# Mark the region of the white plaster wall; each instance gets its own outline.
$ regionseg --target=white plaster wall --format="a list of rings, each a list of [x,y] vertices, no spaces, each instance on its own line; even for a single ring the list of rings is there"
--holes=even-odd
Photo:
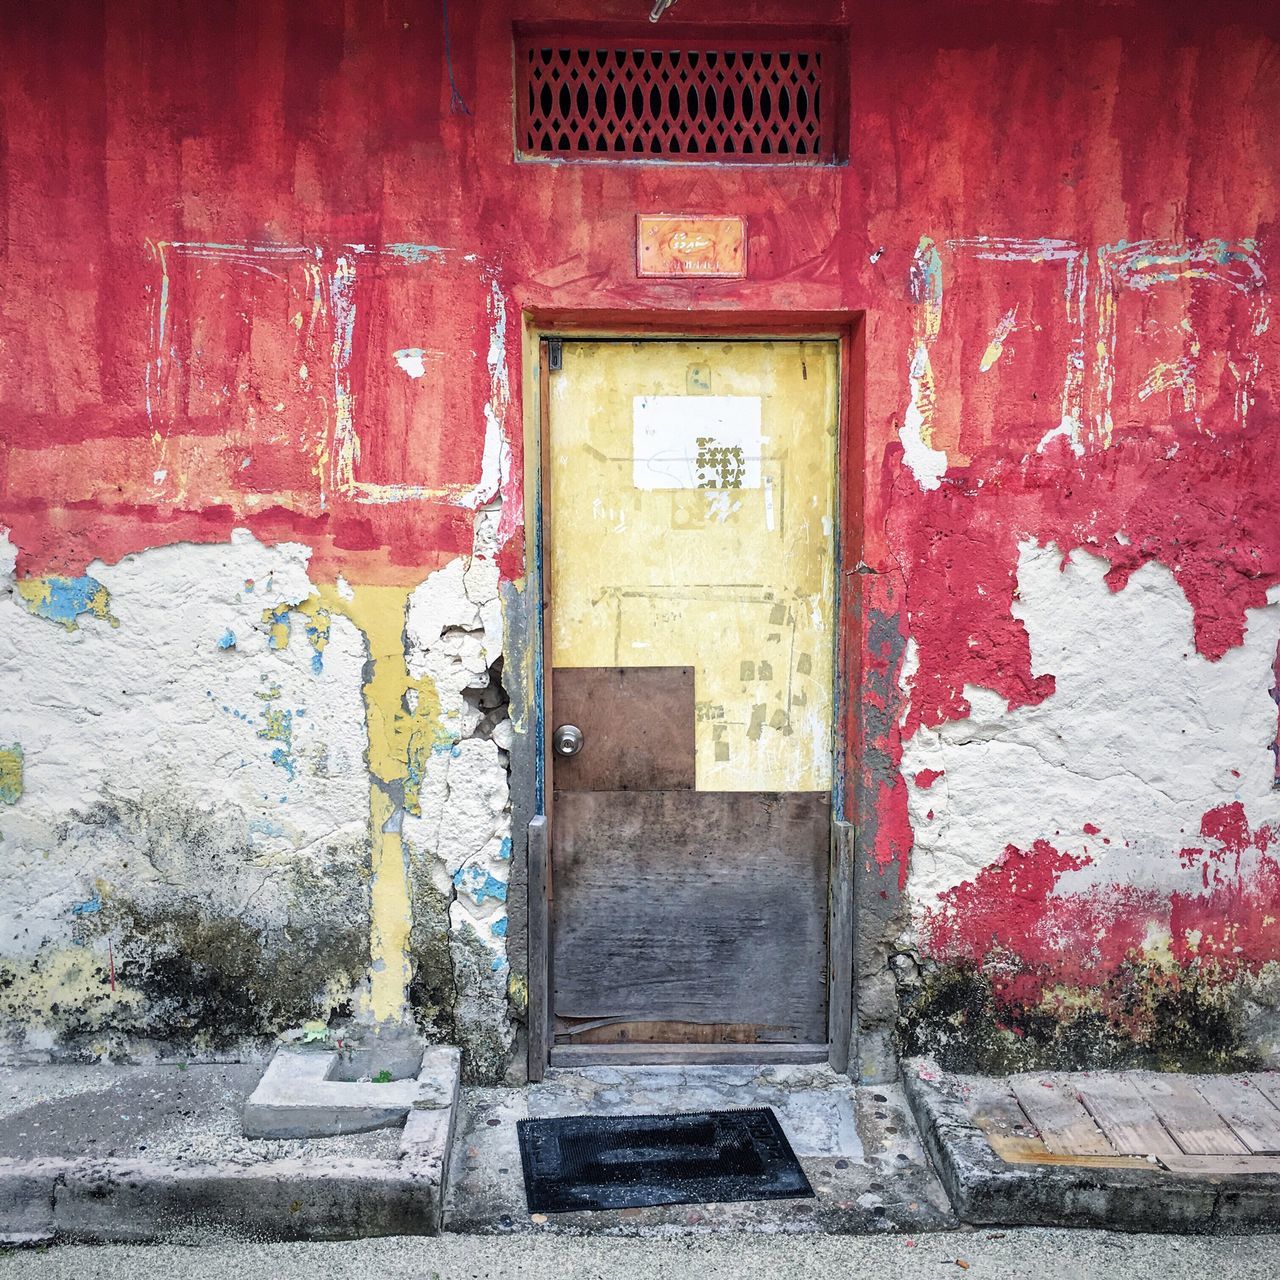
[[[1027,541],[1020,548],[1015,613],[1028,629],[1034,675],[1053,673],[1057,689],[1043,704],[1013,710],[989,689],[965,687],[973,711],[967,719],[919,731],[905,744],[903,763],[915,840],[908,891],[916,910],[928,908],[949,888],[972,879],[1010,844],[1024,850],[1041,837],[1062,851],[1088,855],[1093,862],[1059,880],[1058,892],[1075,892],[1089,885],[1116,883],[1171,889],[1200,888],[1200,869],[1181,867],[1177,850],[1199,844],[1200,819],[1209,809],[1239,800],[1253,825],[1280,820],[1280,794],[1272,789],[1278,711],[1270,692],[1280,624],[1280,590],[1273,588],[1267,608],[1250,611],[1245,642],[1213,663],[1195,650],[1192,608],[1168,568],[1149,562],[1114,594],[1103,580],[1109,562],[1078,549],[1064,562],[1056,546]],[[928,789],[915,785],[915,774],[926,769],[944,772]],[[910,692],[911,667],[906,668],[902,686]],[[1085,823],[1101,828],[1097,836],[1084,833]]]
[[[34,952],[44,941],[67,937],[76,907],[90,911],[100,881],[108,891],[160,885],[178,869],[153,864],[110,835],[60,844],[56,830],[71,815],[113,797],[203,812],[246,833],[256,855],[251,868],[208,865],[202,878],[171,886],[236,912],[250,903],[270,919],[274,896],[287,891],[275,869],[280,859],[304,857],[334,837],[367,842],[369,800],[362,684],[365,644],[355,626],[335,615],[319,664],[296,613],[288,645],[273,649],[263,610],[301,603],[311,595],[307,548],[296,544],[263,545],[243,530],[224,545],[175,545],[131,555],[116,565],[93,564],[87,572],[107,587],[116,625],[84,613],[73,631],[32,614],[11,591],[12,548],[0,542],[0,743],[19,742],[25,755],[24,792],[17,804],[0,808],[0,948],[9,955]],[[272,709],[290,712],[290,740],[260,737]]]
[[[512,723],[504,717],[490,727],[487,737],[474,737],[484,716],[480,694],[491,687],[489,668],[502,654],[503,634],[496,553],[500,511],[497,507],[478,513],[472,556],[454,561],[429,576],[410,597],[405,629],[408,670],[414,678],[429,676],[439,697],[444,736],[428,758],[420,787],[420,814],[405,814],[403,834],[412,854],[427,861],[436,890],[450,898],[450,926],[455,935],[472,933],[491,954],[491,973],[506,970],[507,889],[511,854],[510,798],[506,754],[512,743]]]

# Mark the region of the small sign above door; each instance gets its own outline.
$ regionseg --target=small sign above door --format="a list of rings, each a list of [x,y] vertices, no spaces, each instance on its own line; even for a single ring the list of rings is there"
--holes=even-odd
[[[637,274],[642,277],[662,277],[741,278],[745,276],[745,223],[741,217],[696,217],[661,215],[637,215]]]

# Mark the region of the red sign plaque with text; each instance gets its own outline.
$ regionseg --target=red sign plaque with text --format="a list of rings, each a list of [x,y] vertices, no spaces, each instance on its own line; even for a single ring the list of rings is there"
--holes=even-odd
[[[682,277],[741,278],[745,276],[745,224],[741,217],[697,217],[658,215],[637,215],[637,274],[642,277]]]

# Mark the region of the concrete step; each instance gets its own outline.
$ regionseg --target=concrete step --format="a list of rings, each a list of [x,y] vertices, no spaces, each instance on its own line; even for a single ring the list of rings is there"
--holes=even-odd
[[[1186,1128],[1160,1098],[1183,1094],[1200,1078],[1175,1076],[1162,1080],[1154,1073],[1090,1072],[1026,1078],[978,1077],[946,1072],[930,1059],[918,1058],[903,1063],[903,1084],[923,1140],[960,1220],[976,1225],[1100,1227],[1114,1230],[1228,1234],[1277,1229],[1280,1219],[1280,1167],[1272,1154],[1237,1153],[1235,1131],[1223,1126],[1220,1153],[1197,1154],[1185,1148],[1204,1144],[1207,1127]],[[1096,1099],[1128,1095],[1155,1100],[1143,1125],[1117,1122]],[[1208,1078],[1202,1096],[1222,1097],[1224,1077]],[[1056,1105],[1038,1107],[1034,1088],[1044,1089]],[[1065,1120],[1062,1129],[1049,1130],[1046,1119],[1055,1114]],[[1039,1114],[1043,1129],[1035,1125],[1019,1098]]]
[[[340,1239],[361,1236],[439,1233],[458,1095],[458,1050],[428,1048],[412,1096],[397,1116],[408,1116],[402,1127],[360,1133],[333,1127],[333,1137],[252,1139],[242,1134],[241,1112],[263,1074],[262,1065],[32,1066],[0,1070],[0,1242],[25,1245],[50,1240],[108,1241],[199,1240],[212,1233],[261,1239]],[[382,1086],[350,1083],[357,1092]],[[292,1099],[305,1108],[305,1092]],[[276,1090],[276,1103],[290,1100]],[[433,1105],[415,1106],[425,1096]]]

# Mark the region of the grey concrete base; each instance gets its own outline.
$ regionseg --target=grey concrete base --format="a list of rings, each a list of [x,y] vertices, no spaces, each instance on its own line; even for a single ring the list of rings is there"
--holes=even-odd
[[[24,1067],[0,1072],[0,1166],[0,1242],[17,1245],[54,1240],[141,1242],[199,1240],[210,1234],[275,1240],[328,1239],[383,1235],[431,1235],[439,1233],[457,1100],[458,1051],[433,1054],[432,1077],[423,1095],[443,1104],[410,1110],[403,1132],[385,1130],[305,1141],[247,1139],[240,1131],[241,1112],[262,1071],[255,1066],[79,1067]]]
[[[325,1171],[303,1161],[280,1161],[266,1167],[239,1169],[214,1165],[199,1169],[116,1162],[96,1168],[71,1169],[55,1193],[54,1228],[58,1238],[87,1241],[152,1241],[205,1233],[211,1228],[231,1234],[274,1239],[338,1239],[371,1235],[434,1234],[440,1229],[440,1180],[376,1161],[351,1162]]]
[[[1280,1175],[1258,1175],[1213,1177],[1176,1175],[1153,1166],[1150,1170],[1055,1164],[1012,1164],[1000,1159],[972,1118],[965,1100],[967,1078],[946,1073],[929,1059],[913,1059],[903,1063],[903,1085],[924,1142],[959,1219],[977,1225],[1100,1227],[1123,1231],[1207,1234],[1280,1230]]]
[[[859,1089],[824,1066],[589,1067],[578,1070],[551,1069],[542,1082],[523,1088],[464,1088],[446,1207],[445,1231],[481,1233],[559,1233],[579,1235],[670,1235],[674,1233],[845,1233],[940,1230],[956,1224],[941,1187],[928,1165],[900,1089],[893,1085]],[[772,1105],[814,1188],[815,1198],[531,1215],[526,1202],[515,1123],[522,1118],[578,1114],[656,1114]]]
[[[246,1137],[284,1139],[328,1137],[402,1125],[410,1110],[449,1108],[457,1094],[460,1065],[459,1049],[443,1046],[424,1048],[419,1042],[409,1050],[399,1043],[386,1052],[362,1049],[356,1061],[336,1051],[283,1047],[277,1050],[261,1080],[243,1108],[243,1131]],[[374,1078],[382,1071],[398,1077],[379,1083]]]
[[[22,1162],[0,1159],[0,1245],[25,1245],[41,1243],[54,1238],[54,1210],[55,1188],[64,1167],[57,1161]]]

